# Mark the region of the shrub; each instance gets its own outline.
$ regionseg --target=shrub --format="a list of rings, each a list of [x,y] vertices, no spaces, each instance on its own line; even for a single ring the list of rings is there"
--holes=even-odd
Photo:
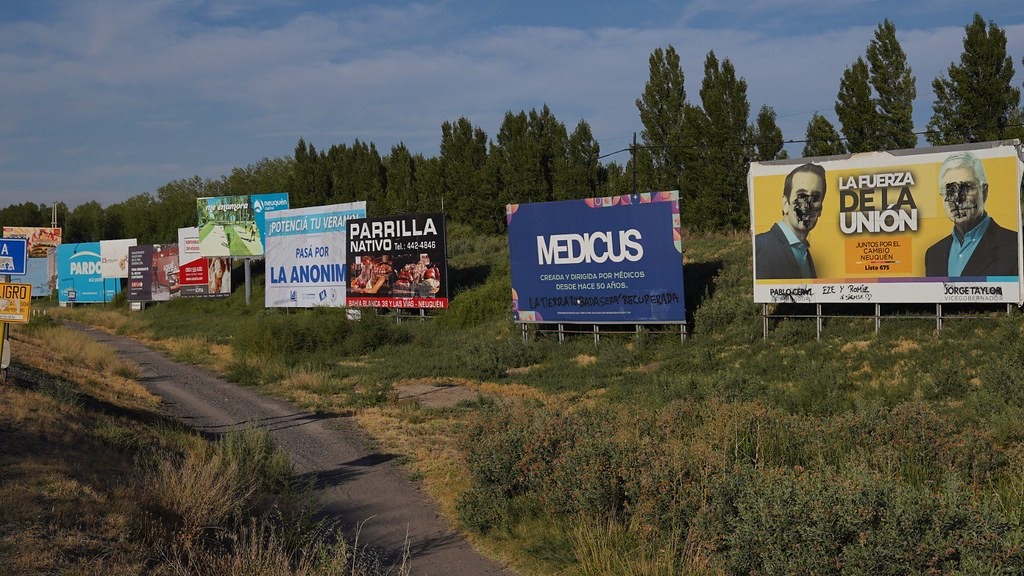
[[[524,343],[519,337],[511,336],[494,341],[476,341],[468,344],[464,351],[464,365],[467,376],[479,379],[495,379],[504,377],[509,368],[530,366],[538,361],[544,356],[539,345]]]
[[[238,469],[239,478],[242,483],[251,484],[261,490],[277,493],[283,492],[288,488],[292,472],[292,467],[287,453],[278,449],[266,429],[253,426],[249,426],[241,430],[228,433],[221,438],[218,444],[218,449],[227,463],[232,464]]]

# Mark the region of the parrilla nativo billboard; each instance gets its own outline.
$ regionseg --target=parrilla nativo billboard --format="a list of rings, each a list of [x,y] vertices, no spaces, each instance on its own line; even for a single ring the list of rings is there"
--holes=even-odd
[[[347,284],[348,305],[352,307],[410,308],[448,308],[448,278],[446,260],[446,232],[444,214],[434,213],[359,219],[350,222],[347,244],[347,259],[350,278]]]
[[[511,268],[513,319],[520,323],[685,323],[682,245],[677,191],[669,191],[577,200],[511,205],[506,207]]]
[[[870,153],[815,159],[798,159],[751,164],[748,178],[754,265],[753,293],[756,303],[802,302],[815,303],[957,303],[962,302],[1021,303],[1022,255],[1020,193],[1024,167],[1016,141]]]

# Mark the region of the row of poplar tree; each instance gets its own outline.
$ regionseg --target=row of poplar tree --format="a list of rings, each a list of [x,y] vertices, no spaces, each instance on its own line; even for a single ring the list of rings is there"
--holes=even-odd
[[[580,121],[571,132],[547,108],[506,114],[494,140],[464,117],[441,125],[440,154],[434,158],[412,153],[401,143],[382,156],[373,143],[336,144],[322,151],[300,138],[292,157],[265,159],[217,179],[190,178],[169,182],[153,194],[143,193],[104,208],[92,200],[73,209],[57,204],[66,243],[135,237],[142,243],[174,242],[178,228],[195,225],[197,197],[288,191],[292,208],[367,200],[369,216],[444,211],[449,221],[465,223],[482,232],[501,232],[504,226],[504,204],[605,196],[652,190],[679,190],[683,225],[692,230],[735,230],[748,228],[746,177],[749,162],[786,158],[785,144],[772,107],[764,105],[751,121],[746,83],[729,60],[707,53],[698,103],[687,98],[679,55],[671,45],[649,55],[650,77],[636,103],[643,128],[636,145],[603,154],[586,121]],[[815,156],[917,147],[921,135],[929,144],[938,145],[1024,138],[1024,115],[1003,28],[977,14],[965,28],[961,58],[931,83],[936,96],[926,132],[915,133],[911,114],[917,82],[896,36],[896,26],[887,20],[878,25],[864,52],[842,74],[835,104],[839,128],[816,112],[807,125],[802,156]],[[6,225],[49,226],[51,207],[27,202],[0,209],[0,221]],[[626,160],[620,164],[613,158],[624,152]]]

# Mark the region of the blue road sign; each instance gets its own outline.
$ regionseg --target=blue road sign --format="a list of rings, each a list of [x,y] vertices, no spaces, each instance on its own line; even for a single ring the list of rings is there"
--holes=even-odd
[[[24,276],[27,272],[27,239],[0,238],[0,275],[4,274],[14,276]]]

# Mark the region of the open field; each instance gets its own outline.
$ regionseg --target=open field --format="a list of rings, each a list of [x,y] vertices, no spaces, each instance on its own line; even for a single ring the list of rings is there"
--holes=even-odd
[[[589,333],[560,344],[551,334],[533,334],[526,344],[509,319],[508,263],[502,239],[449,230],[449,267],[454,286],[451,310],[426,321],[395,322],[394,316],[365,312],[361,322],[348,322],[338,310],[264,310],[258,283],[248,308],[238,292],[223,301],[173,301],[130,315],[122,309],[80,308],[59,311],[79,320],[152,341],[179,359],[210,365],[234,380],[325,413],[350,413],[391,452],[405,455],[407,468],[474,541],[525,574],[983,574],[1024,572],[1024,399],[1019,385],[1024,364],[1024,323],[1019,312],[998,308],[965,308],[938,333],[927,308],[890,306],[876,335],[873,318],[844,315],[850,309],[832,308],[819,342],[813,319],[786,319],[773,324],[768,340],[762,340],[760,310],[751,300],[750,241],[746,235],[686,238],[686,302],[692,320],[690,338],[681,343],[677,333],[605,334],[597,345]],[[428,402],[442,389],[459,389],[448,403]]]

